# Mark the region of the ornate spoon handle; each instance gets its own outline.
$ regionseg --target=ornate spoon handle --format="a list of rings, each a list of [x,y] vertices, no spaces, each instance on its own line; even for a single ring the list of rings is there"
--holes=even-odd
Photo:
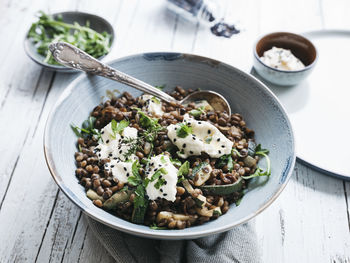
[[[83,71],[111,79],[127,85],[152,95],[157,97],[167,102],[178,102],[174,98],[162,91],[144,82],[119,71],[99,61],[80,49],[72,45],[65,42],[59,42],[50,44],[49,48],[52,54],[56,61],[65,66]]]

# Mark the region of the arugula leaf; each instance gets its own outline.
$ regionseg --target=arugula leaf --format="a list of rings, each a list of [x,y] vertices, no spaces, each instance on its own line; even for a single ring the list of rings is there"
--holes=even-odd
[[[190,165],[188,161],[185,161],[181,166],[178,171],[178,183],[183,181],[184,179],[185,181],[185,175],[188,175],[189,171]]]
[[[203,113],[205,113],[204,108],[204,106],[201,106],[201,107],[194,109],[193,109],[188,113],[194,117],[198,117]]]
[[[243,179],[250,179],[255,177],[264,176],[270,176],[271,174],[271,164],[270,159],[268,156],[269,150],[265,149],[262,149],[260,143],[256,148],[255,156],[256,155],[261,156],[265,158],[267,166],[266,171],[259,167],[257,167],[255,172],[253,174],[246,176],[242,176]]]
[[[261,144],[259,144],[255,149],[255,153],[256,155],[269,154],[269,150],[267,149],[262,149]]]
[[[79,25],[76,21],[72,24],[63,22],[61,17],[54,18],[41,11],[39,13],[39,20],[31,25],[31,27],[28,33],[28,37],[33,41],[37,48],[37,52],[41,55],[45,57],[44,61],[50,64],[58,64],[49,51],[48,46],[52,43],[60,41],[64,41],[74,45],[96,58],[103,56],[109,52],[111,44],[111,35],[106,32],[99,33],[90,28],[89,22],[87,22],[85,26]]]
[[[96,123],[96,118],[91,116],[89,118],[82,123],[82,127],[80,129],[78,126],[71,124],[71,127],[74,133],[79,137],[87,138],[90,137],[95,136],[96,139],[100,139],[101,137],[101,136],[100,132],[96,129],[94,127],[95,121]]]
[[[138,111],[139,117],[140,115],[139,122],[143,128],[148,128],[153,126],[157,124],[157,123],[158,122],[153,119],[147,116],[144,112],[140,111]]]
[[[139,172],[140,165],[138,161],[139,160],[137,160],[133,162],[132,167],[132,173],[133,175],[128,177],[128,183],[133,186],[136,186],[142,183],[141,175],[140,177],[138,170]]]
[[[187,124],[181,123],[179,128],[178,128],[176,133],[178,137],[183,138],[187,137],[188,135],[192,133],[192,127],[185,125]]]

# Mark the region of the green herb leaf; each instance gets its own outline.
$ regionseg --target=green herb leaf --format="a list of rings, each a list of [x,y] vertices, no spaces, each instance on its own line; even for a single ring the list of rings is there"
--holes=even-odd
[[[188,175],[189,171],[190,165],[188,161],[185,161],[181,166],[178,171],[178,182],[182,182],[185,178],[184,176]]]
[[[228,155],[224,155],[220,157],[217,161],[215,165],[217,168],[222,169],[226,164],[228,169],[231,172],[233,168],[234,163],[231,155],[229,153]]]
[[[116,121],[117,120],[112,119],[111,123],[111,127],[114,134],[114,139],[115,139],[117,134],[121,134],[121,133],[125,128],[129,126],[129,121],[125,120],[121,120],[118,124]]]
[[[75,126],[76,125],[71,124],[71,127],[73,131],[76,135],[78,137],[82,137],[81,133],[79,131],[79,127]]]
[[[156,86],[154,87],[160,90],[163,90],[166,86],[164,83],[163,85]]]
[[[154,183],[154,187],[157,189],[160,189],[161,186],[163,186],[166,180],[163,178],[159,178],[155,184]]]
[[[271,164],[269,156],[267,155],[269,152],[270,151],[266,149],[262,149],[260,144],[259,144],[256,149],[255,155],[261,156],[265,158],[267,167],[265,172],[262,168],[258,167],[257,167],[255,172],[253,174],[246,176],[242,176],[243,179],[250,179],[255,177],[264,176],[270,176],[271,174]]]
[[[163,154],[160,159],[163,164],[165,164],[167,161],[166,162],[165,157]]]
[[[58,64],[49,51],[48,46],[52,43],[62,41],[69,43],[76,46],[96,58],[103,56],[109,52],[111,43],[111,35],[106,32],[99,33],[89,27],[89,22],[85,26],[79,25],[76,21],[72,24],[63,22],[61,17],[54,18],[41,11],[39,13],[39,20],[31,25],[31,27],[28,33],[28,37],[32,40],[37,48],[37,52],[41,55],[45,57],[44,61],[50,64]]]
[[[174,166],[179,167],[182,165],[181,161],[175,158],[174,159],[170,157],[170,160]]]
[[[128,183],[133,186],[136,186],[142,183],[141,175],[140,177],[138,170],[139,172],[140,165],[138,161],[139,160],[137,160],[133,162],[132,167],[132,176],[129,176],[128,179]]]
[[[71,127],[74,133],[79,137],[87,138],[89,137],[93,137],[93,135],[96,139],[100,139],[101,137],[101,136],[100,132],[96,129],[94,127],[95,121],[96,123],[96,118],[91,116],[89,118],[82,123],[82,127],[80,129],[78,126],[71,124]]]
[[[263,153],[265,154],[269,154],[269,150],[267,149],[262,149],[261,144],[259,144],[255,149],[255,154],[258,155],[262,155]]]
[[[202,106],[200,107],[192,110],[188,113],[194,117],[198,117],[203,113],[205,113],[204,108],[204,106]]]
[[[178,128],[176,133],[178,137],[183,138],[187,137],[188,135],[192,133],[192,127],[185,125],[187,124],[182,123],[179,128]]]
[[[166,227],[159,227],[155,224],[157,223],[152,223],[154,224],[150,225],[150,228],[156,230],[165,230],[168,228]]]

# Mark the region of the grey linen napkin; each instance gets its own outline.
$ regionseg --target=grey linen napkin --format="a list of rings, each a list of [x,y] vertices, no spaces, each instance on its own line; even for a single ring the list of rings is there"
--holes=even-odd
[[[89,226],[97,238],[117,262],[125,263],[132,263],[136,262],[145,263],[152,262],[169,263],[167,262],[176,263],[184,262],[193,263],[223,263],[227,262],[244,263],[256,263],[260,262],[260,255],[258,250],[256,234],[254,228],[254,222],[250,222],[236,227],[231,230],[226,232],[192,240],[179,240],[173,241],[146,239],[127,234],[108,227],[88,217]]]

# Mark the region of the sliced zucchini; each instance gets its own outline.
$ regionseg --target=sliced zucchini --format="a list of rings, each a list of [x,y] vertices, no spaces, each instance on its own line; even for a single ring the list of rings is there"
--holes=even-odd
[[[201,166],[201,167],[199,171],[195,174],[194,175],[194,185],[196,186],[200,186],[204,184],[210,177],[210,174],[212,170],[211,164],[210,166],[208,163],[204,163],[207,165]],[[205,170],[209,171],[207,172],[203,171]]]
[[[236,182],[232,184],[220,185],[205,185],[200,187],[202,190],[210,193],[216,195],[228,195],[241,190],[242,188],[243,183],[243,179],[241,178],[239,178]]]
[[[192,186],[186,178],[182,183],[187,192],[194,198],[195,201],[197,206],[202,207],[206,204],[206,197],[202,195],[198,195],[197,197],[193,197],[194,190]]]
[[[86,192],[86,195],[89,199],[94,200],[99,200],[103,202],[104,201],[103,197],[97,194],[94,190],[90,189]]]
[[[221,216],[222,214],[220,207],[217,207],[213,209],[213,216]]]
[[[253,140],[248,140],[248,155],[252,157],[256,156],[255,155],[255,150],[257,145],[256,144]]]
[[[108,210],[111,210],[116,208],[118,204],[128,201],[132,191],[127,190],[125,191],[120,191],[114,194],[108,199],[104,202],[103,207],[104,208]]]
[[[171,219],[185,221],[189,220],[192,224],[197,218],[197,217],[192,215],[176,214],[175,214],[171,212],[166,211],[162,211],[160,212],[159,212],[156,218],[156,222],[158,223],[162,221],[170,222],[168,221]]]

